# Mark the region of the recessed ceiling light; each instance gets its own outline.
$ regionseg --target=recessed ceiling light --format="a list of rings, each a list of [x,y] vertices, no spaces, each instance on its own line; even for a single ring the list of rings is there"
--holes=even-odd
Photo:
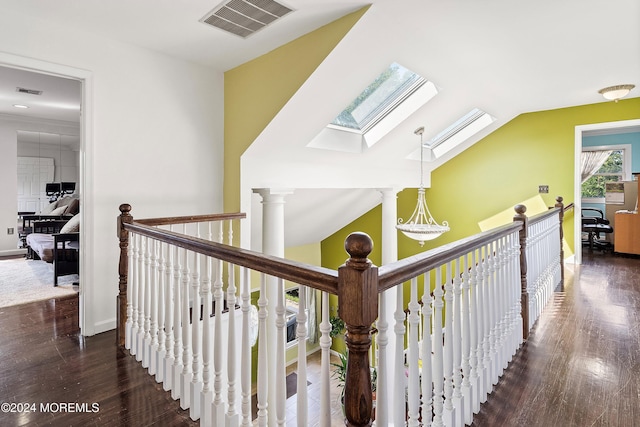
[[[20,104],[13,104],[14,107],[17,108],[25,109],[30,108],[28,106]]]

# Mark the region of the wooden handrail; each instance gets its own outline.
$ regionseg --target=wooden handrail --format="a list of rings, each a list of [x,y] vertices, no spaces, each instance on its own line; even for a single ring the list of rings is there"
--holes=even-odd
[[[462,254],[467,253],[483,246],[499,237],[505,236],[520,228],[522,224],[516,223],[510,223],[492,230],[483,232],[442,246],[389,264],[384,265],[379,268],[379,278],[378,291],[383,292],[397,285],[426,272],[442,264],[457,258]]]
[[[234,247],[219,243],[141,224],[135,222],[123,224],[123,229],[201,254],[264,273],[333,294],[338,294],[338,273],[334,270],[310,265],[273,256],[250,250]]]
[[[534,224],[542,221],[550,217],[559,215],[558,214],[559,209],[558,207],[554,207],[549,209],[548,210],[532,216],[527,218],[529,219],[528,220],[529,224]]]
[[[137,223],[152,226],[190,223],[199,222],[222,221],[227,220],[242,219],[246,218],[246,213],[223,213],[221,214],[214,214],[191,216],[165,217],[159,218],[140,219],[136,220]]]

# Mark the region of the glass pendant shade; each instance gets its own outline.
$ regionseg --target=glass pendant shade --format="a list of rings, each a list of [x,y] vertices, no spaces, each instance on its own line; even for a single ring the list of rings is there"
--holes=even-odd
[[[420,135],[421,165],[421,182],[419,187],[417,204],[410,218],[405,222],[401,217],[395,227],[408,237],[419,242],[420,246],[423,246],[425,241],[432,240],[438,237],[445,232],[450,230],[447,222],[443,220],[442,224],[438,224],[432,216],[426,202],[425,192],[422,181],[422,177],[423,173],[422,168],[423,161],[422,154],[423,150],[422,135],[424,131],[424,127],[420,127],[414,132]]]

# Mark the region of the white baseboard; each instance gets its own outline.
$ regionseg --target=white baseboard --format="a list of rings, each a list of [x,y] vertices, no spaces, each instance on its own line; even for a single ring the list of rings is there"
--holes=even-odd
[[[94,324],[94,333],[97,334],[111,330],[115,329],[116,327],[116,320],[114,317],[113,319],[109,319],[104,321],[98,322]]]
[[[0,257],[5,256],[25,255],[26,253],[26,249],[22,248],[18,249],[2,250],[0,250]]]

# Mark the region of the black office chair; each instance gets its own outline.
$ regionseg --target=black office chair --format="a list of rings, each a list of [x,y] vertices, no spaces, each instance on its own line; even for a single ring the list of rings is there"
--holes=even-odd
[[[588,246],[590,250],[597,249],[605,251],[613,251],[613,246],[611,243],[601,239],[601,233],[608,234],[613,233],[613,228],[610,224],[610,221],[605,218],[602,210],[594,208],[582,208],[582,213],[581,217],[582,225],[582,232],[588,234],[587,240],[583,240],[583,246]],[[585,216],[585,212],[594,212],[591,214]]]

